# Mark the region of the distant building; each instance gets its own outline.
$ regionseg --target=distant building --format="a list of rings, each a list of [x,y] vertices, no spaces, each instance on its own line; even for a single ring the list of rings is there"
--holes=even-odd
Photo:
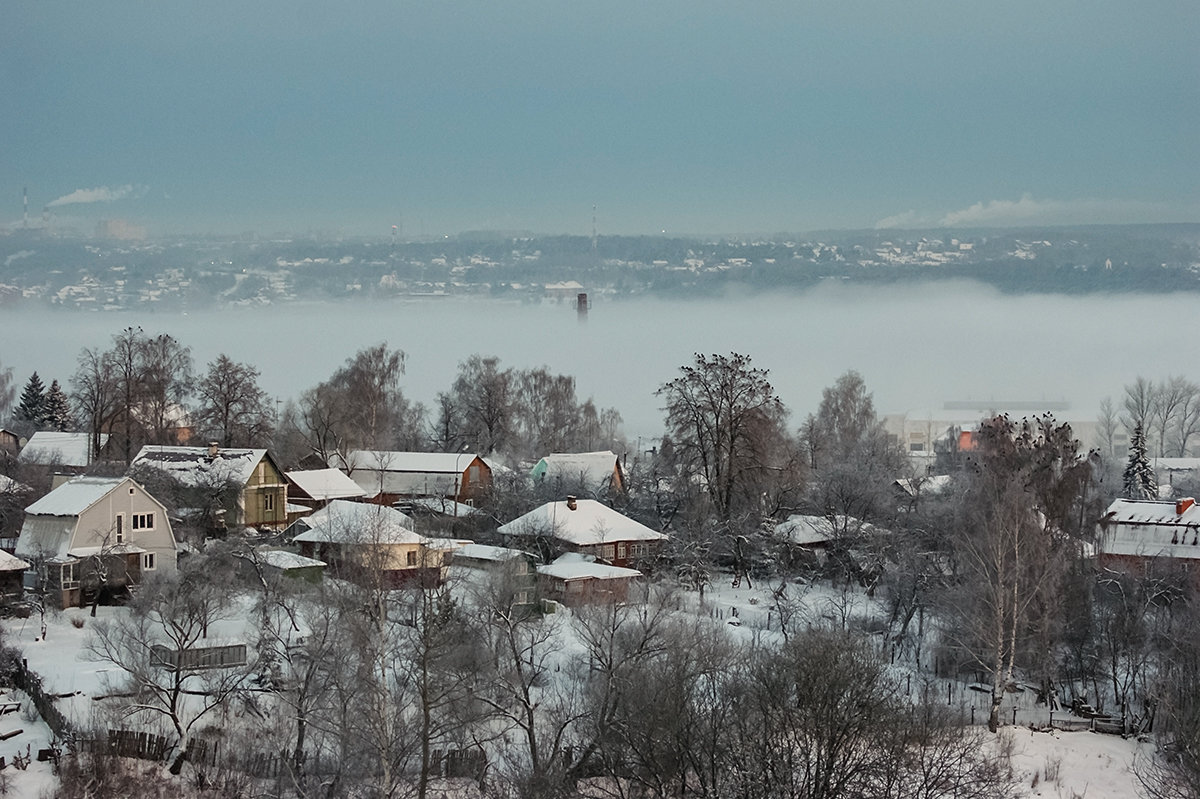
[[[1118,499],[1111,504],[1099,521],[1099,546],[1097,558],[1100,567],[1137,574],[1145,574],[1157,565],[1171,565],[1192,573],[1194,579],[1200,582],[1200,508],[1192,497],[1170,501]]]
[[[658,553],[667,537],[595,500],[568,497],[565,501],[549,502],[498,528],[499,534],[526,542],[523,546],[547,543],[560,550],[582,553],[615,566],[625,567],[650,558]]]
[[[532,468],[531,475],[536,484],[548,486],[560,496],[567,492],[599,495],[625,492],[625,480],[619,457],[610,450],[579,453],[557,453],[545,456]]]
[[[402,499],[425,498],[446,498],[468,503],[491,487],[491,469],[483,459],[472,453],[435,453],[392,451],[353,450],[343,458],[339,455],[331,455],[329,465],[343,470],[375,503],[391,505]]]

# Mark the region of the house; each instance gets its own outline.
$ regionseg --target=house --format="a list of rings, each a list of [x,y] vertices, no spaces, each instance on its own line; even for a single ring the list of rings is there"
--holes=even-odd
[[[354,450],[343,457],[336,454],[330,457],[329,465],[341,469],[377,503],[390,505],[402,499],[421,498],[447,498],[467,503],[488,490],[491,485],[491,469],[483,459],[472,453],[431,453],[361,450]]]
[[[260,574],[268,580],[283,577],[317,584],[321,581],[326,564],[322,561],[300,555],[290,551],[275,549],[260,549],[239,556],[244,571],[255,577]]]
[[[326,507],[293,523],[287,530],[303,556],[324,561],[334,575],[361,581],[370,580],[379,575],[385,586],[436,585],[445,580],[447,565],[456,543],[427,538],[413,531],[411,518],[397,510],[386,506],[333,499]]]
[[[0,467],[6,471],[11,471],[11,465],[17,462],[18,456],[24,439],[16,433],[7,429],[0,427]]]
[[[223,448],[211,443],[208,447],[144,446],[133,459],[130,469],[153,468],[164,473],[185,489],[195,494],[195,504],[223,517],[227,528],[253,528],[282,529],[287,526],[287,482],[282,471],[266,449]]]
[[[92,435],[86,433],[56,432],[40,431],[32,435],[18,456],[18,461],[23,464],[45,466],[79,475],[99,457],[93,449]],[[99,448],[103,451],[109,440],[109,434],[101,434]]]
[[[565,553],[551,563],[537,568],[539,592],[543,598],[558,601],[568,606],[614,602],[621,603],[641,599],[633,589],[643,576],[638,570],[597,563],[591,556],[580,553]]]
[[[84,605],[98,592],[119,592],[132,589],[153,573],[173,573],[176,569],[176,543],[165,507],[140,485],[129,477],[76,477],[28,506],[16,547],[17,557],[33,563],[35,588],[46,591],[49,603],[60,608]]]
[[[560,496],[567,492],[574,492],[598,495],[610,493],[623,493],[625,489],[625,480],[618,456],[610,450],[580,453],[558,453],[545,456],[532,468],[531,475],[535,485],[549,485],[553,491]]]
[[[23,593],[24,577],[25,571],[31,567],[30,563],[4,551],[0,551],[0,604],[6,604],[20,599]]]
[[[1174,486],[1178,483],[1188,483],[1200,479],[1200,458],[1178,457],[1161,457],[1153,459],[1152,464],[1156,474],[1157,483],[1160,487],[1167,486]]]
[[[15,548],[17,539],[24,516],[24,508],[33,498],[34,492],[31,487],[0,473],[0,549],[10,552]]]
[[[500,534],[542,545],[553,544],[553,549],[583,553],[615,566],[626,567],[656,555],[667,537],[595,500],[570,497],[563,501],[549,502],[498,528]]]
[[[457,548],[453,553],[451,564],[455,573],[462,576],[464,580],[507,595],[507,604],[514,606],[532,605],[536,598],[537,575],[534,556],[521,550],[473,543],[468,543]]]
[[[1162,563],[1178,566],[1193,573],[1193,578],[1200,581],[1200,508],[1193,498],[1166,501],[1117,499],[1108,508],[1099,521],[1099,543],[1097,559],[1101,568],[1143,574]]]
[[[323,507],[334,499],[354,500],[365,498],[368,493],[344,473],[334,468],[292,471],[284,473],[288,487],[287,500],[314,510]]]

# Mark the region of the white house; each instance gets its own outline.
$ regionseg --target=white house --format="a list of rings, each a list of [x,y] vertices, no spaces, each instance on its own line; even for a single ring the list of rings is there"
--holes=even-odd
[[[101,589],[116,591],[131,589],[154,573],[176,571],[176,543],[165,507],[133,479],[126,477],[79,477],[63,484],[26,508],[26,515],[16,546],[17,556],[34,564],[34,587],[46,590],[52,603],[60,607],[79,606]]]

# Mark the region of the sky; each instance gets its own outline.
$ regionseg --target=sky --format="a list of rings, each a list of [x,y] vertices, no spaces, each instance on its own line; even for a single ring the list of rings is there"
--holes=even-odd
[[[7,0],[0,35],[0,225],[21,224],[21,192],[26,186],[35,225],[47,205],[56,225],[90,232],[99,219],[122,219],[156,234],[313,232],[386,237],[395,224],[406,238],[484,229],[579,234],[611,234],[747,235],[849,228],[1200,221],[1200,7],[1192,0],[1009,0],[996,4],[954,0],[751,0],[607,0],[590,3],[537,0],[337,3],[290,0],[175,2]]]

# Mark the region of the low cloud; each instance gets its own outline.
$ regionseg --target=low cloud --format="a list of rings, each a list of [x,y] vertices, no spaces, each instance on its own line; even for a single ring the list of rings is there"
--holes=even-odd
[[[146,193],[147,187],[128,184],[122,186],[110,187],[106,186],[84,189],[78,189],[48,203],[47,207],[56,207],[75,204],[106,203],[127,199],[137,199]]]
[[[1036,198],[1027,193],[1016,200],[992,200],[976,203],[966,208],[939,215],[922,214],[911,210],[881,219],[874,227],[881,229],[935,227],[941,228],[1034,225],[1105,224],[1193,221],[1198,217],[1198,208],[1161,203],[1119,200],[1092,199],[1061,200]]]

